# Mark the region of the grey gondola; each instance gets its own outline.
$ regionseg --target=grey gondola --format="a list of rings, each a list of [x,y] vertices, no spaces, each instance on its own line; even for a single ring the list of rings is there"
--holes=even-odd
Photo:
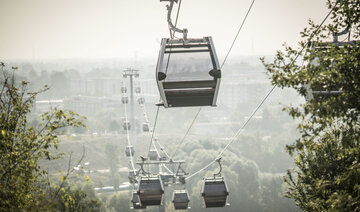
[[[148,153],[148,158],[151,160],[157,160],[158,158],[158,153],[156,149],[150,149]]]
[[[190,201],[189,198],[188,192],[185,190],[174,190],[172,198],[172,200],[174,207],[175,210],[184,210],[188,209],[188,205]]]
[[[128,102],[128,97],[122,97],[122,102],[123,104],[127,104]]]
[[[189,39],[185,42],[182,40],[175,40],[163,38],[161,42],[161,46],[158,59],[156,73],[156,78],[159,91],[162,101],[159,105],[163,105],[165,108],[170,107],[203,106],[216,106],[217,97],[220,84],[221,74],[220,68],[212,39],[211,37],[205,37],[202,39]]]
[[[123,124],[123,129],[126,130],[130,130],[130,126],[131,128],[130,123],[129,121],[124,121]]]
[[[140,87],[136,87],[135,89],[135,93],[140,93],[141,92],[141,88]]]
[[[145,100],[142,96],[141,98],[138,99],[138,103],[140,104],[144,104]]]
[[[139,195],[138,197],[137,191],[133,191],[132,194],[132,196],[131,201],[133,205],[133,209],[146,209],[146,206],[140,204]]]
[[[164,188],[161,180],[158,176],[156,177],[141,177],[139,183],[137,193],[139,195],[139,199],[142,206],[144,206],[161,205],[162,201],[162,197],[164,192]]]
[[[126,93],[127,91],[127,89],[124,85],[122,88],[121,86],[121,91],[122,93]]]
[[[175,183],[176,178],[174,174],[166,172],[159,172],[159,174],[164,186],[166,187],[169,183],[173,182],[171,183]]]
[[[135,170],[130,170],[128,174],[128,178],[130,183],[136,183],[136,174]]]
[[[147,123],[143,123],[143,124],[142,128],[144,132],[148,132],[149,130],[149,124]]]
[[[133,146],[131,145],[127,146],[126,145],[125,153],[127,157],[131,157],[134,156],[135,151]]]
[[[228,188],[226,184],[225,179],[222,177],[214,177],[212,178],[205,178],[203,183],[202,192],[203,201],[204,205],[206,208],[215,207],[222,207],[226,206],[227,202],[227,198],[229,194]]]
[[[311,82],[305,85],[304,84],[305,93],[305,97],[306,101],[312,101],[310,100],[320,101],[328,99],[330,97],[337,97],[344,92],[336,85],[328,85],[322,81],[319,83],[313,83]],[[358,45],[360,44],[354,41],[348,42],[330,42],[316,43],[318,42],[308,43],[311,48],[311,54],[315,55],[319,55],[319,57],[311,56],[314,59],[310,63],[310,68],[314,69],[323,61],[318,58],[323,57],[329,58],[327,54],[331,54],[331,49],[336,47],[339,48],[344,48],[344,46],[351,46]]]

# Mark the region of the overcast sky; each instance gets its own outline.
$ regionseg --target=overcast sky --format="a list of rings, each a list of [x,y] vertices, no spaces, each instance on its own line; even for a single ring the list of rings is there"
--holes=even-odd
[[[166,3],[158,0],[0,0],[0,59],[50,59],[73,58],[133,58],[136,54],[137,58],[156,58],[158,53],[160,38],[169,36],[166,19]],[[232,52],[231,57],[242,55],[253,54],[257,55],[270,54],[281,48],[282,43],[296,44],[300,37],[299,33],[306,25],[309,18],[319,23],[327,14],[326,0],[256,0],[252,10]],[[224,57],[241,23],[252,0],[182,0],[182,4],[178,24],[181,28],[186,27],[189,31],[188,36],[193,38],[212,35],[219,59]]]

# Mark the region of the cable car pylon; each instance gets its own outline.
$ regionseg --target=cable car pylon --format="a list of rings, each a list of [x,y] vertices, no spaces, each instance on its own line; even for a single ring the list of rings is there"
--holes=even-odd
[[[130,127],[130,142],[132,146],[136,146],[135,124],[134,109],[134,93],[133,78],[136,77],[136,78],[139,77],[139,70],[128,68],[123,71],[123,77],[125,78],[129,77],[130,85],[130,123],[129,121]]]

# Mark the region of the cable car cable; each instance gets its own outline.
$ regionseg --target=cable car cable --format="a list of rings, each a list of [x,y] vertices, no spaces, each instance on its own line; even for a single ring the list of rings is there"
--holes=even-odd
[[[275,90],[276,86],[275,84],[272,88],[262,100],[258,106],[247,120],[237,132],[235,135],[223,149],[215,160],[214,160],[199,170],[186,178],[186,180],[190,179],[191,178],[209,167],[211,165],[216,162],[218,158],[222,157],[223,154],[227,149],[235,140],[241,133],[242,131],[250,121],[252,118],[270,95],[274,90]],[[318,27],[312,34],[309,38],[308,40],[310,41],[318,32],[318,31],[330,15],[333,11],[337,5],[339,1],[338,0],[334,6],[321,23]],[[306,45],[305,44],[302,48],[291,62],[286,66],[290,66],[294,64],[294,63],[297,59],[302,53],[306,47]]]
[[[182,0],[180,0],[179,3],[179,4],[176,17],[175,24],[174,23],[175,28],[176,28],[178,20],[180,9],[181,8],[181,4]],[[165,74],[167,74],[169,62],[170,61],[171,53],[172,48],[170,48],[169,56],[168,56],[165,72]],[[169,28],[170,35],[171,39],[173,39],[175,35],[176,31],[173,31],[172,33],[170,26],[168,26]]]
[[[146,107],[143,105],[141,105],[141,108],[143,112],[146,123],[149,124],[149,120],[147,116]],[[155,140],[158,145],[159,145],[162,152],[164,152],[165,155],[169,158],[170,158],[169,154],[166,151],[163,145],[157,140]],[[149,131],[150,136],[152,136],[152,132]],[[153,144],[154,148],[157,149],[154,143]],[[149,127],[150,129],[150,126]]]
[[[218,161],[216,160],[221,157],[225,151],[235,140],[241,133],[242,131],[252,118],[256,113],[261,106],[262,106],[265,101],[273,91],[276,87],[277,86],[273,86],[271,90],[269,91],[265,97],[247,120],[232,138],[228,144],[227,144],[216,158],[215,160],[214,160],[210,163],[198,171],[191,175],[186,178],[186,180],[191,178],[204,170],[214,163]]]
[[[144,117],[145,121],[149,128],[150,130],[150,126],[149,122],[150,123],[147,115],[146,108],[144,104],[140,105],[140,107],[142,110]],[[166,156],[166,157],[170,158],[169,154],[166,151],[163,145],[156,139],[157,140],[155,140],[158,145],[159,145],[160,149]],[[160,155],[158,150],[154,142],[153,141],[152,145],[156,151],[158,155],[159,159],[160,157]],[[149,129],[148,133],[149,131],[150,136],[152,136],[152,133]],[[167,170],[169,170],[168,167],[164,166]],[[143,95],[142,97],[144,97]]]
[[[239,28],[235,37],[224,59],[220,68],[221,69],[222,69],[227,60],[228,57],[240,33],[245,22],[246,21],[249,14],[252,8],[255,1],[256,0],[253,0],[242,22],[242,23]],[[174,155],[178,149],[179,147],[183,142],[188,134],[199,114],[202,109],[202,107],[200,107],[191,124],[188,129],[183,138],[180,142],[172,155]]]
[[[149,151],[150,151],[153,140],[153,136],[156,128],[157,119],[158,119],[159,110],[160,106],[158,106],[155,118],[154,125],[151,137],[151,139],[149,147]],[[177,25],[178,19],[180,11],[181,5],[182,0],[180,0],[179,3],[179,4],[176,17],[175,24],[175,28]],[[170,51],[166,67],[166,72],[167,72],[169,61],[171,53]],[[170,37],[173,37],[175,34],[175,30],[172,35],[171,31],[170,29]]]
[[[171,155],[173,155],[174,156],[177,151],[182,144],[185,139],[190,131],[190,130],[195,122],[195,121],[197,118],[200,112],[202,107],[200,107],[195,116],[187,131],[180,142],[179,142],[177,146]]]
[[[153,143],[153,138],[156,127],[158,116],[160,107],[158,106],[156,114],[153,128],[151,136],[151,139],[149,147],[149,152]]]
[[[178,19],[181,6],[181,4],[182,0],[179,0],[179,4],[176,17],[175,24],[175,28],[177,25]],[[172,39],[175,35],[175,32],[174,30],[172,37]]]
[[[142,105],[140,106],[143,111],[144,116],[146,123],[149,123],[149,120],[148,119],[145,105]],[[166,151],[163,145],[157,140],[156,139],[156,143],[160,146],[160,148],[169,159],[170,157],[169,155]],[[153,146],[158,154],[159,159],[160,157],[160,155],[156,146],[154,142],[153,145]],[[169,172],[173,174],[173,172],[165,165],[162,166],[169,171]],[[150,136],[152,135],[150,131],[149,132]],[[149,127],[150,129],[150,126]]]
[[[130,148],[132,145],[130,141],[129,128],[127,124],[128,122],[129,124],[127,116],[127,104],[124,104],[125,116],[126,130],[128,145],[129,149],[130,157],[131,166],[132,170],[135,170],[135,164],[134,166],[133,156],[132,149]]]
[[[234,45],[241,30],[251,10],[255,1],[256,0],[253,0],[243,20],[241,25],[240,26],[234,39],[227,54],[226,55],[222,64],[221,67],[222,68],[225,63],[226,62],[229,55]]]

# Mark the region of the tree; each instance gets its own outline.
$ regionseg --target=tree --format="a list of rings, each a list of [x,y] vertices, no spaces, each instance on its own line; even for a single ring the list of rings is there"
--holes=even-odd
[[[35,98],[38,94],[48,89],[46,88],[37,92],[29,92],[27,89],[28,83],[24,81],[16,81],[14,68],[12,73],[6,70],[4,63],[0,63],[0,157],[0,211],[23,211],[48,210],[47,198],[44,199],[46,182],[42,181],[42,177],[46,176],[46,172],[42,170],[38,163],[40,159],[54,160],[58,158],[62,155],[52,155],[49,149],[58,147],[58,135],[64,127],[73,126],[75,127],[83,125],[77,114],[71,111],[67,112],[55,109],[42,115],[40,124],[35,127],[28,123],[28,119],[32,107],[35,103]]]
[[[119,193],[120,194],[115,194],[109,197],[106,204],[108,209],[111,211],[117,211],[126,212],[131,211],[130,208],[130,199],[128,193],[123,194]]]
[[[328,95],[318,96],[296,107],[292,106],[286,109],[293,118],[298,118],[302,121],[298,126],[301,135],[295,143],[286,147],[289,154],[295,158],[296,169],[289,171],[285,180],[289,186],[287,196],[294,199],[297,205],[305,211],[360,211],[360,103],[360,42],[356,41],[344,43],[332,42],[332,34],[339,35],[344,28],[348,28],[350,33],[345,35],[356,39],[360,38],[360,0],[339,1],[328,0],[327,5],[330,10],[330,20],[324,25],[318,25],[311,21],[301,34],[304,40],[299,42],[300,47],[296,49],[285,45],[285,52],[278,51],[273,62],[268,64],[263,57],[262,61],[272,78],[272,83],[282,88],[287,87],[294,88],[301,95],[305,97],[307,93],[306,86],[327,91],[342,91],[336,95]],[[310,41],[314,47],[328,41],[327,47],[313,48],[306,48]],[[302,56],[304,63],[298,61]]]
[[[66,186],[62,188],[61,189],[56,199],[52,201],[52,206],[51,211],[56,211],[77,212],[100,211],[102,204],[100,200],[96,197],[94,195],[91,199],[91,197],[89,197],[89,193],[86,192],[86,189],[84,189],[74,186],[75,187],[73,190],[71,186]],[[92,186],[92,191],[94,194],[94,189]]]

